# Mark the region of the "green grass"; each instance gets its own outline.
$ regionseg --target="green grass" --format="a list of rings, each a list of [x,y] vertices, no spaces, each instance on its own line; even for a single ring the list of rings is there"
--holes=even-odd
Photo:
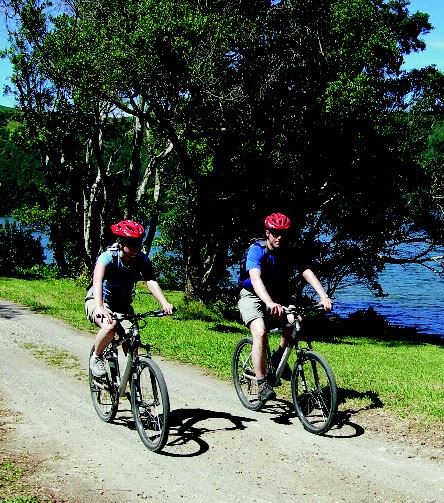
[[[14,457],[6,457],[2,456],[0,460],[0,503],[43,503],[49,501],[45,498],[41,498],[33,494],[33,491],[24,480],[28,472],[28,468],[26,465],[26,458]]]
[[[71,371],[74,376],[87,381],[88,374],[82,367],[78,359],[68,352],[61,350],[58,348],[47,346],[39,346],[30,342],[26,342],[22,345],[32,352],[34,357],[42,360],[49,365]]]
[[[315,349],[323,354],[333,367],[340,390],[341,409],[352,412],[363,409],[382,408],[410,421],[419,428],[432,427],[443,437],[444,411],[443,347],[430,344],[363,338],[350,335],[328,341],[314,341]],[[165,292],[170,301],[179,308],[175,317],[149,318],[146,326],[142,331],[142,337],[152,344],[154,354],[160,354],[166,358],[199,367],[224,380],[231,380],[231,358],[234,347],[241,337],[247,335],[247,330],[238,323],[228,322],[211,314],[198,304],[188,307],[184,306],[181,292]],[[0,297],[27,305],[38,312],[56,317],[79,329],[95,333],[96,329],[85,318],[83,308],[84,289],[71,280],[24,280],[0,278]],[[158,307],[154,298],[140,284],[134,303],[135,310],[139,312]],[[284,396],[290,398],[290,388],[286,385],[279,389]],[[270,344],[277,345],[277,338],[273,337]]]

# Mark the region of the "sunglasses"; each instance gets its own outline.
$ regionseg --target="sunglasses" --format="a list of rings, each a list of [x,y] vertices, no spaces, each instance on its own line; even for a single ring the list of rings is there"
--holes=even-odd
[[[142,240],[140,239],[126,239],[122,240],[122,245],[131,248],[140,248],[142,245]]]
[[[284,237],[288,236],[288,231],[281,231],[270,229],[269,228],[269,232],[275,237],[279,237],[283,236]]]

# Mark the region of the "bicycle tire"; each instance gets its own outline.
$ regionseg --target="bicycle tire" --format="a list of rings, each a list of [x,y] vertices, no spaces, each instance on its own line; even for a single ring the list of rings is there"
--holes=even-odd
[[[296,363],[292,373],[291,388],[294,407],[299,419],[306,430],[315,434],[322,434],[326,432],[331,428],[337,412],[337,387],[334,374],[330,366],[323,356],[313,351],[304,351],[298,353]]]
[[[94,408],[100,419],[105,422],[112,422],[116,415],[119,403],[119,397],[118,388],[116,380],[116,376],[118,371],[115,365],[119,363],[114,361],[114,365],[110,366],[106,349],[103,359],[106,371],[105,377],[97,378],[92,375],[91,369],[89,369],[89,383],[91,396]],[[90,353],[90,358],[93,353],[95,348],[93,346]]]
[[[166,443],[168,438],[169,430],[170,402],[166,383],[162,373],[159,367],[151,358],[143,357],[138,357],[133,369],[131,383],[131,402],[133,414],[137,430],[142,441],[147,448],[154,452],[160,451]]]
[[[257,382],[255,375],[252,359],[252,338],[244,338],[238,342],[238,343],[233,354],[232,363],[232,371],[235,388],[238,396],[242,404],[247,408],[251,410],[257,411],[263,406],[263,402],[259,398],[258,393]]]

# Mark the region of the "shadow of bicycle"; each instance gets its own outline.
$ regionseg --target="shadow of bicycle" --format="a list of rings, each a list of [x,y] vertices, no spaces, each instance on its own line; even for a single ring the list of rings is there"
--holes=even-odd
[[[197,408],[195,409],[177,409],[170,412],[170,429],[167,444],[159,454],[172,457],[192,457],[200,455],[208,451],[209,445],[203,437],[208,437],[219,431],[233,431],[246,429],[246,423],[256,421],[255,419],[240,416],[236,416],[229,413],[212,411],[204,409]],[[136,430],[135,423],[130,408],[122,407],[119,412],[113,423],[124,426],[132,430]]]
[[[203,437],[209,437],[213,434],[219,431],[225,431],[227,432],[247,429],[245,423],[257,421],[254,419],[241,416],[237,416],[227,413],[197,408],[195,409],[177,409],[171,412],[170,419],[170,430],[169,439],[164,449],[160,454],[173,457],[192,457],[200,455],[208,451],[209,445]]]
[[[380,408],[383,408],[384,404],[379,398],[376,392],[372,391],[359,392],[351,389],[338,388],[338,411],[332,426],[330,430],[323,434],[323,436],[333,438],[351,438],[360,436],[365,433],[365,429],[360,425],[353,421],[353,417],[363,411]],[[267,403],[259,412],[270,415],[270,419],[276,423],[284,425],[292,425],[299,420],[293,406],[293,403],[284,399],[279,399]],[[357,400],[359,404],[365,403],[365,405],[357,405],[356,407],[339,407],[352,400]]]
[[[361,412],[374,409],[383,408],[384,404],[380,399],[377,393],[371,390],[361,392],[351,389],[338,388],[338,412],[336,417],[334,426],[325,436],[337,438],[351,438],[363,435],[366,430],[352,419]],[[355,407],[352,401],[350,406],[346,407],[344,405],[353,400],[357,400]]]

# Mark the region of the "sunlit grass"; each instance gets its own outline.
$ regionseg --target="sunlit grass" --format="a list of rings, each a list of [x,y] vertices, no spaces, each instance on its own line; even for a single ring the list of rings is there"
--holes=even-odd
[[[85,379],[86,380],[88,376],[87,372],[83,369],[77,357],[68,352],[55,347],[45,346],[38,345],[30,342],[23,343],[23,347],[31,351],[34,357],[43,361],[49,365],[66,370],[71,371],[76,377]]]

